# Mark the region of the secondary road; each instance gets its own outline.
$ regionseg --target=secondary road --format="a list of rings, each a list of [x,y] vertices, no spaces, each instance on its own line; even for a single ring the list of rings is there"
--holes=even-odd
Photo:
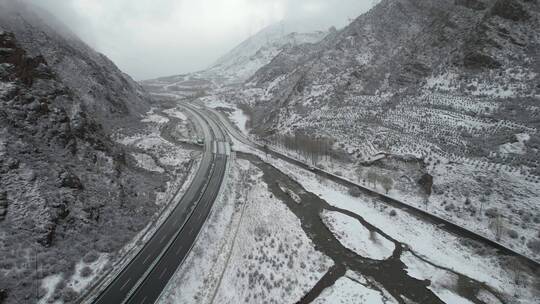
[[[197,173],[187,190],[169,216],[139,252],[95,300],[94,304],[152,303],[156,301],[169,280],[186,257],[194,243],[199,232],[203,225],[220,190],[225,175],[229,152],[229,145],[226,140],[225,134],[217,124],[203,117],[195,109],[190,111],[201,127],[205,137],[205,151]]]

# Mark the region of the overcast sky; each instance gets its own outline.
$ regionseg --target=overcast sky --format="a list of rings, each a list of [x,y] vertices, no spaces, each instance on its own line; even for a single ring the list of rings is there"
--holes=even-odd
[[[368,10],[376,0],[27,0],[38,4],[51,12],[67,25],[87,43],[110,58],[123,70],[138,80],[185,73],[204,69],[245,39],[270,24],[285,20],[301,24],[308,30],[326,29],[333,25],[339,28],[344,26],[353,18]]]

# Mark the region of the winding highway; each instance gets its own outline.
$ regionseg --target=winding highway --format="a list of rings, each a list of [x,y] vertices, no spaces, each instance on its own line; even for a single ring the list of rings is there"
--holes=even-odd
[[[171,213],[139,252],[94,301],[95,304],[154,303],[158,298],[172,276],[189,253],[219,193],[225,174],[230,151],[230,147],[225,134],[216,123],[202,116],[196,108],[189,107],[189,111],[201,127],[204,134],[205,142],[204,154],[197,173],[187,190]]]

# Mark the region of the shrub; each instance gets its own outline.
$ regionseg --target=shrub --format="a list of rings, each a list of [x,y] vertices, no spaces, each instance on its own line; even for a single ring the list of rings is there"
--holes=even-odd
[[[91,274],[92,276],[93,271],[90,267],[86,266],[87,267],[82,268],[80,272],[81,277],[86,278],[90,276]]]
[[[83,262],[87,264],[89,264],[95,262],[99,257],[99,256],[96,251],[93,250],[89,252],[83,257]]]
[[[498,212],[497,208],[490,208],[485,211],[485,215],[490,218],[494,218],[498,216],[499,212]]]
[[[389,215],[393,217],[397,215],[397,212],[395,210],[391,210],[389,214],[391,214]]]
[[[527,243],[527,247],[536,254],[540,254],[540,240],[531,240]]]
[[[518,231],[516,231],[512,229],[511,228],[508,232],[509,237],[513,239],[517,239],[519,236],[517,232]]]
[[[71,288],[68,287],[67,289],[66,287],[62,293],[62,298],[64,301],[64,303],[69,303],[75,300],[76,300],[78,295],[76,291],[75,291]]]
[[[348,191],[351,196],[356,197],[360,197],[362,193],[359,187],[355,186],[351,186],[353,187],[350,187]]]

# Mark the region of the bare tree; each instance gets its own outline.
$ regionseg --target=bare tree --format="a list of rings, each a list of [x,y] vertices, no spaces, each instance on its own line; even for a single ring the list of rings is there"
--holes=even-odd
[[[370,230],[369,233],[370,233],[369,238],[371,241],[376,242],[377,242],[377,234],[374,230]]]
[[[502,235],[504,230],[504,225],[502,217],[500,214],[498,214],[494,217],[493,217],[490,223],[490,228],[494,231],[495,235],[497,241],[500,241]]]
[[[393,179],[387,176],[383,176],[379,178],[382,186],[387,194],[388,194],[389,190],[392,189],[394,183]]]
[[[368,183],[374,184],[373,185],[373,187],[376,188],[376,183],[377,185],[378,176],[376,172],[371,169],[370,169],[367,174]]]

